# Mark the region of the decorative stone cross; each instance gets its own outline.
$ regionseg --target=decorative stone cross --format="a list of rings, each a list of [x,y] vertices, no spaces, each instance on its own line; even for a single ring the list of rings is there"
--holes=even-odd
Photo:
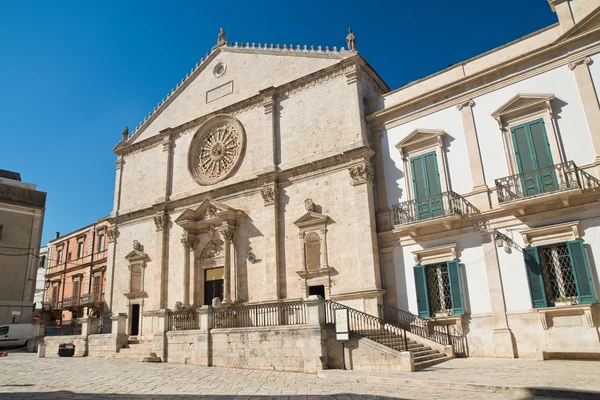
[[[349,27],[348,32],[349,32],[346,38],[348,49],[349,50],[356,50],[356,36],[353,32]]]

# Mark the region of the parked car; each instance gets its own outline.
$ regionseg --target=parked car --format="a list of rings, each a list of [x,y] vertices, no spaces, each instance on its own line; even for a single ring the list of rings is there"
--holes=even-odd
[[[0,325],[0,347],[12,347],[17,348],[22,347],[26,347],[29,340],[34,340],[34,326],[31,324],[9,324],[7,325]]]

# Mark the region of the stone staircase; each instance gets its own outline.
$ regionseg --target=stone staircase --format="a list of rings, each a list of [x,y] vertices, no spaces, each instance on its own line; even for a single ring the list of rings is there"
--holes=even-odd
[[[117,353],[112,354],[110,358],[133,360],[134,361],[161,362],[160,358],[156,356],[156,354],[152,352],[152,341],[142,341],[135,338],[129,338],[127,347],[120,348]]]
[[[383,319],[327,299],[326,304],[326,321],[334,324],[335,309],[344,309],[348,310],[349,325],[351,333],[356,336],[365,338],[399,352],[408,350],[413,354],[415,370],[420,370],[452,359],[454,355],[447,355],[445,351],[449,342],[456,343],[456,336],[451,337],[438,329],[429,325],[429,321],[412,314],[406,311],[393,308],[389,310],[380,310]]]
[[[407,338],[406,344],[408,345],[408,350],[414,355],[414,363],[416,371],[447,361],[453,358],[438,350],[432,348],[426,344],[420,343],[415,340]],[[360,337],[364,337],[385,346],[400,352],[404,350],[404,339],[402,335],[398,335],[397,338],[390,338],[390,331],[383,329],[377,329],[361,330],[357,329],[352,332]]]

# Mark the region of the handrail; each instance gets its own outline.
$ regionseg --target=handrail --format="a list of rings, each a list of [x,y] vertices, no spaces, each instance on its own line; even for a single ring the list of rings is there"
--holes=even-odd
[[[334,309],[348,309],[350,331],[361,336],[400,351],[408,351],[408,340],[406,334],[406,329],[389,323],[389,322],[374,316],[341,304],[331,300],[326,300],[325,309],[326,307],[326,323],[334,323]]]
[[[193,310],[168,311],[166,324],[165,331],[173,331],[190,330],[194,330],[199,329],[199,322],[197,310]]]
[[[480,210],[478,209],[463,197],[452,191],[448,191],[443,193],[407,201],[393,205],[393,217],[395,225],[404,225],[411,224],[423,221],[457,215],[465,217],[480,214]]]
[[[216,308],[212,308],[213,322],[215,328],[232,328],[251,327],[270,326],[295,325],[306,324],[306,314],[305,303],[302,301],[287,301],[274,303],[245,305],[240,305]]]
[[[413,334],[442,345],[452,345],[456,354],[461,355],[466,355],[467,351],[466,346],[466,337],[457,330],[454,326],[437,324],[433,321],[394,307],[387,305],[378,305],[380,314],[386,322],[399,326],[404,328]]]
[[[600,190],[600,180],[579,168],[573,161],[568,161],[564,163],[555,164],[550,166],[535,170],[503,177],[495,180],[498,196],[499,203],[504,203],[525,198],[551,193],[575,189],[579,189],[585,192]]]

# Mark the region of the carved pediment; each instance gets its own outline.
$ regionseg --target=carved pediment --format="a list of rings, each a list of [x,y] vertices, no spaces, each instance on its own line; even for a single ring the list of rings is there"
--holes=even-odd
[[[554,94],[518,94],[511,99],[490,115],[496,119],[500,119],[506,115],[518,113],[536,108],[551,108],[551,101],[555,99]]]
[[[577,36],[582,35],[600,28],[600,9],[598,9],[587,16],[556,40],[557,44],[558,43]]]
[[[131,263],[139,262],[141,261],[145,261],[147,258],[147,254],[142,251],[134,249],[126,256],[124,257]]]
[[[309,211],[293,223],[300,228],[304,228],[319,225],[326,225],[330,218],[327,216],[313,211]]]
[[[219,225],[225,221],[234,221],[241,213],[241,212],[215,200],[210,199],[206,199],[195,209],[187,209],[174,221],[179,225],[185,229],[192,230],[198,230],[210,225]]]
[[[397,142],[396,147],[402,154],[406,154],[411,149],[423,147],[427,147],[433,144],[441,146],[443,145],[443,137],[447,132],[440,130],[422,129],[418,128],[413,131],[398,143]]]

